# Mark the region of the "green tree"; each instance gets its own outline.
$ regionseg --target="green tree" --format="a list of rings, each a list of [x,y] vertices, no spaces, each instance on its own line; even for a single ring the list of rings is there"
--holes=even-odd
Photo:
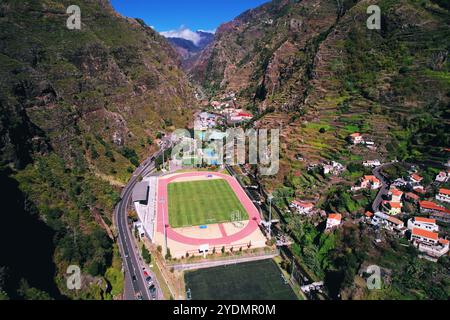
[[[150,264],[152,259],[150,258],[152,258],[150,253],[146,247],[145,244],[142,244],[142,256],[144,260],[147,264]]]

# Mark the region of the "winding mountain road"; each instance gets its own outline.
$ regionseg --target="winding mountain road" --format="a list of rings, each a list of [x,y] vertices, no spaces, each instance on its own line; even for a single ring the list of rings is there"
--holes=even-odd
[[[375,212],[379,211],[380,205],[383,200],[383,197],[388,194],[389,188],[389,184],[384,176],[380,172],[383,167],[390,165],[392,165],[392,163],[385,163],[375,168],[372,172],[375,177],[380,180],[380,181],[382,185],[375,199],[372,204],[372,208],[373,212]]]
[[[148,175],[151,171],[155,169],[155,161],[163,152],[171,147],[170,136],[163,138],[160,150],[151,156],[140,165],[136,170],[128,183],[121,192],[121,201],[117,204],[114,216],[115,223],[118,231],[118,241],[120,252],[122,257],[125,274],[124,300],[135,300],[139,294],[145,300],[150,300],[148,286],[143,275],[142,265],[140,261],[138,249],[135,245],[131,231],[128,225],[128,206],[131,201],[132,193],[135,186],[139,181],[139,177]]]

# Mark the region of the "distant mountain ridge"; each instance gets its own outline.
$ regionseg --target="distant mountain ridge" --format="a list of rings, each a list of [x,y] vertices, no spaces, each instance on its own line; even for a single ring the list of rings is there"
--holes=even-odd
[[[209,45],[214,41],[214,34],[209,32],[199,31],[199,30],[194,33],[199,36],[199,40],[197,43],[193,40],[180,37],[166,37],[169,42],[178,53],[182,61],[182,65],[185,70],[189,70],[196,62],[202,51]]]

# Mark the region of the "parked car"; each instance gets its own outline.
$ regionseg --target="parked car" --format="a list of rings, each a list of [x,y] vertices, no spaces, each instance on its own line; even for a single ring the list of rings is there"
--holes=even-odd
[[[157,298],[157,292],[156,287],[152,284],[151,286],[150,284],[149,290],[151,297],[152,300],[156,300]]]
[[[151,276],[149,276],[145,278],[145,282],[146,281],[148,285],[153,285],[153,281]]]

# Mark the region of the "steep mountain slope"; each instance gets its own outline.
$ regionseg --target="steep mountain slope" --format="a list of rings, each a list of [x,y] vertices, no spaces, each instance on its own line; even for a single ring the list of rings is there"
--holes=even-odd
[[[117,260],[111,237],[112,209],[119,195],[110,184],[117,185],[124,183],[141,157],[156,147],[158,132],[168,131],[171,126],[183,126],[191,119],[190,110],[193,95],[176,54],[167,41],[139,20],[125,18],[115,13],[108,0],[85,0],[77,2],[81,10],[82,30],[68,30],[66,8],[73,4],[69,1],[36,0],[18,1],[7,1],[0,2],[0,156],[2,189],[13,188],[10,211],[2,210],[2,215],[29,214],[45,222],[50,230],[41,231],[49,236],[54,246],[50,256],[46,250],[41,257],[53,259],[42,264],[49,266],[48,279],[55,277],[59,289],[66,295],[88,298],[111,298],[111,287],[122,284],[118,281],[106,290],[105,281],[112,281],[111,274],[120,274],[120,264]],[[38,275],[29,272],[21,274],[22,268],[16,268],[21,262],[20,256],[39,249],[24,245],[23,249],[9,250],[1,257],[0,264],[7,274],[5,287],[11,297],[33,298],[43,289],[55,297],[53,286],[40,284]],[[69,292],[65,287],[64,273],[69,264],[79,265],[88,277],[81,292]],[[13,226],[1,223],[1,235],[10,235]],[[32,231],[23,218],[23,230]],[[51,270],[53,261],[56,265],[56,274]],[[7,245],[7,241],[2,241],[2,247]],[[15,280],[24,279],[20,285]],[[29,233],[31,242],[34,235]]]
[[[345,136],[355,131],[372,134],[380,149],[381,154],[403,158],[414,155],[417,159],[432,155],[438,163],[444,159],[438,156],[442,147],[448,146],[449,138],[444,126],[448,124],[448,67],[449,12],[432,1],[344,1],[310,0],[299,1],[277,0],[243,14],[218,29],[215,42],[205,50],[191,73],[193,77],[212,93],[236,91],[244,107],[261,112],[271,106],[277,111],[262,118],[259,125],[283,128],[285,159],[293,159],[296,153],[304,154],[308,162],[324,159],[346,157]],[[382,12],[382,30],[367,30],[366,25],[368,4],[380,4]],[[279,178],[299,168],[287,161]],[[435,119],[425,123],[413,125],[414,119],[420,119],[424,112]],[[428,135],[415,135],[414,132],[424,130],[422,126],[434,128]],[[322,126],[324,133],[317,134]]]
[[[450,76],[450,65],[448,55],[450,48],[450,13],[445,1],[388,0],[360,1],[305,0],[301,1],[276,0],[245,13],[218,29],[215,42],[205,50],[191,73],[212,95],[235,90],[242,106],[254,111],[259,116],[254,126],[261,128],[279,128],[281,132],[281,149],[280,170],[276,176],[260,177],[266,188],[273,192],[277,205],[287,209],[287,202],[295,198],[313,199],[316,206],[329,212],[341,212],[350,220],[360,216],[368,209],[358,203],[366,194],[357,199],[349,190],[364,171],[362,160],[375,159],[382,161],[407,160],[439,172],[448,159],[448,154],[444,151],[450,144]],[[448,298],[448,258],[435,266],[418,260],[415,253],[402,248],[394,241],[388,244],[388,249],[373,248],[370,231],[354,221],[335,233],[327,235],[319,233],[315,224],[301,222],[298,217],[286,214],[285,219],[289,221],[286,230],[300,241],[292,248],[298,259],[319,279],[326,281],[332,297],[360,298]],[[396,274],[393,287],[375,294],[371,293],[353,281],[363,262],[386,264]],[[340,177],[327,177],[309,166],[330,160],[337,161],[352,169]],[[374,4],[380,5],[382,17],[382,30],[370,30],[366,27],[367,7]],[[360,132],[375,142],[376,150],[349,145],[345,138],[353,132]],[[419,274],[404,272],[413,263],[418,270],[434,270],[434,275],[415,282],[411,281]]]

